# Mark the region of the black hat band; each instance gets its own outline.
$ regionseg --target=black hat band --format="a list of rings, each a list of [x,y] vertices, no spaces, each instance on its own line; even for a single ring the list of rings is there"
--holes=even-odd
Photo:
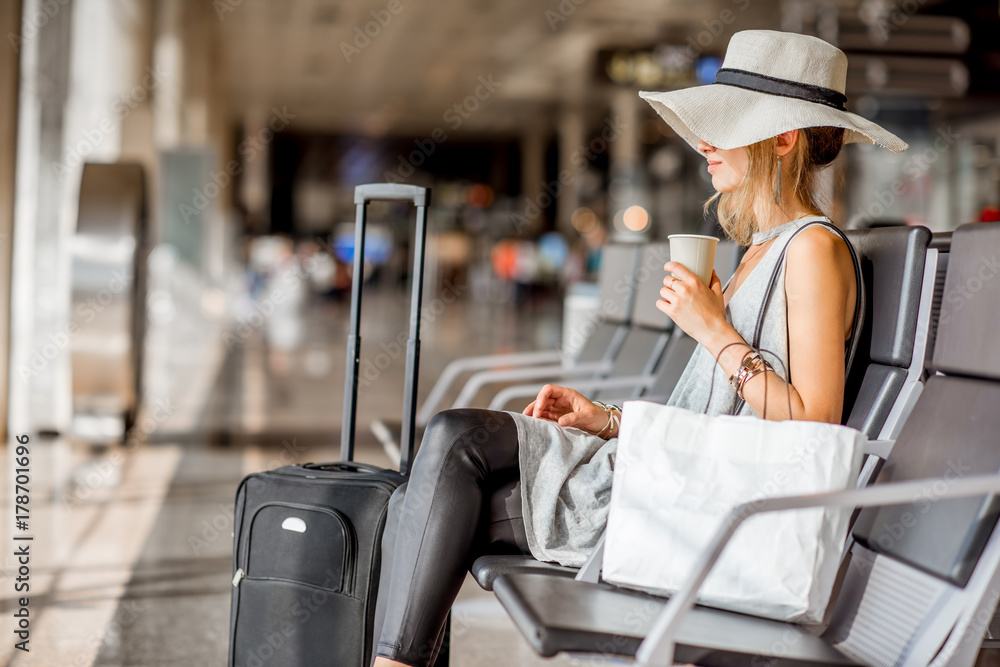
[[[773,95],[799,99],[828,106],[842,111],[846,111],[847,96],[835,90],[819,86],[781,79],[739,69],[723,68],[717,71],[715,83],[737,87]]]

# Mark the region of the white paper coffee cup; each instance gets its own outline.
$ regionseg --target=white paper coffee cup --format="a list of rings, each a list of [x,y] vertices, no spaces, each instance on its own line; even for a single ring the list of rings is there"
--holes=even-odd
[[[670,251],[670,259],[680,263],[697,276],[707,285],[709,285],[713,271],[716,249],[719,240],[718,237],[688,234],[676,234],[668,236]]]

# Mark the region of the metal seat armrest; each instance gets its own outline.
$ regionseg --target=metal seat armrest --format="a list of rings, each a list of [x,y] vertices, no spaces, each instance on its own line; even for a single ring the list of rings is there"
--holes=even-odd
[[[875,456],[883,460],[887,459],[895,443],[895,439],[882,439],[878,440],[868,440],[865,445],[863,452],[865,456]]]
[[[530,352],[467,357],[453,360],[447,364],[417,413],[416,422],[418,426],[425,426],[436,412],[438,405],[458,376],[465,372],[509,366],[521,366],[543,364],[553,364],[562,360],[562,353],[556,350]]]
[[[604,532],[599,539],[597,544],[594,550],[580,569],[575,578],[578,581],[593,583],[597,583],[600,578],[600,574],[603,561],[604,550],[606,539],[606,532]]]
[[[582,381],[576,381],[572,382],[572,388],[581,393],[596,390],[637,387],[635,388],[647,387],[655,380],[655,376],[649,375],[636,375],[597,379],[589,379]],[[489,405],[490,410],[501,410],[510,401],[516,398],[532,397],[537,394],[540,388],[537,384],[523,384],[504,388],[496,394]]]
[[[600,361],[580,364],[568,368],[561,366],[549,366],[479,372],[470,377],[453,404],[451,408],[460,408],[470,406],[480,390],[488,384],[498,382],[553,378],[570,378],[576,376],[585,376],[595,373],[608,372],[611,368],[611,361]]]

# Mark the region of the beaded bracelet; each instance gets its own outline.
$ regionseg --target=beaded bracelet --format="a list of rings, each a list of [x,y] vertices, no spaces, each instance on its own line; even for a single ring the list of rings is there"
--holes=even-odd
[[[608,430],[611,425],[615,424],[616,431],[620,424],[619,418],[615,413],[621,414],[621,408],[614,405],[609,405],[600,401],[591,401],[596,405],[604,410],[608,415],[608,421],[605,425],[599,432],[595,434],[599,437],[603,437],[604,432]]]

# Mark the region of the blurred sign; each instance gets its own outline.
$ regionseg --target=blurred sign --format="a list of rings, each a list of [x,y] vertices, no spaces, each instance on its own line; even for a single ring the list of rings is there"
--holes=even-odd
[[[596,77],[620,85],[630,85],[642,88],[654,88],[659,89],[684,87],[696,85],[698,81],[696,66],[700,59],[691,56],[689,48],[684,46],[663,45],[655,48],[603,50],[598,52]]]

